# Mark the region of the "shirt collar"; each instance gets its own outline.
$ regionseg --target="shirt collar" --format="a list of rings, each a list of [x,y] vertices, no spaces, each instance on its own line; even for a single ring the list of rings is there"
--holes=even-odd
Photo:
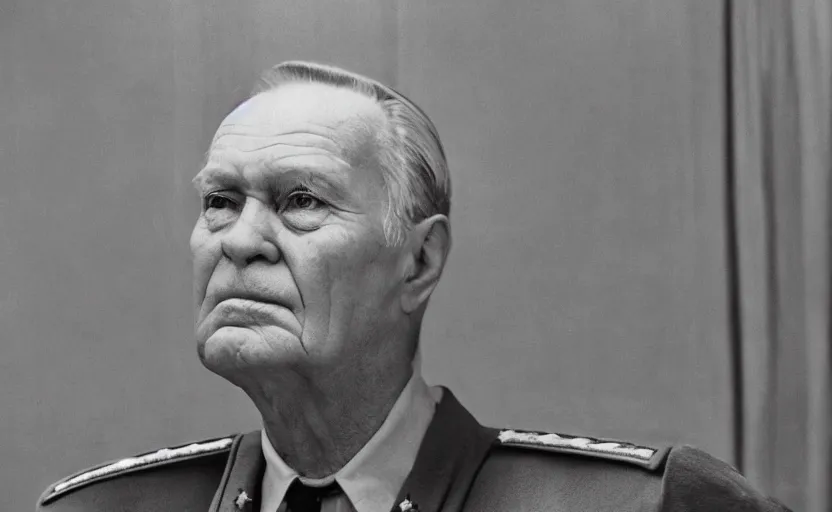
[[[261,431],[261,443],[266,465],[262,488],[262,505],[264,510],[277,510],[293,480],[298,477],[306,485],[320,486],[337,481],[357,512],[388,512],[413,465],[423,437],[432,419],[436,405],[441,398],[441,387],[428,388],[421,374],[420,356],[417,352],[413,365],[413,374],[401,393],[384,422],[366,445],[342,468],[333,475],[320,479],[311,479],[299,477],[276,452],[264,430]]]

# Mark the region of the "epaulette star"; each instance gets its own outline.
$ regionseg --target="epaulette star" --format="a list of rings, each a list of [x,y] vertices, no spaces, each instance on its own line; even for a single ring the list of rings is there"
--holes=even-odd
[[[235,505],[239,510],[243,510],[246,504],[254,501],[249,496],[245,490],[240,489],[239,494],[235,500]]]
[[[410,495],[407,495],[405,499],[399,504],[398,509],[401,512],[419,512],[419,510],[415,503],[410,500]]]

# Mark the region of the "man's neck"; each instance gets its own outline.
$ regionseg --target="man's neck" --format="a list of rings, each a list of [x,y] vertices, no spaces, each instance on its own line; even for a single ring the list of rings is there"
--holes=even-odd
[[[308,381],[299,379],[268,386],[260,386],[256,392],[245,389],[260,411],[269,441],[284,461],[301,476],[312,478],[323,478],[335,473],[350,461],[380,428],[411,376],[412,372],[403,371],[386,378],[382,384],[378,379],[357,379],[343,385],[330,385],[329,389],[311,388]]]

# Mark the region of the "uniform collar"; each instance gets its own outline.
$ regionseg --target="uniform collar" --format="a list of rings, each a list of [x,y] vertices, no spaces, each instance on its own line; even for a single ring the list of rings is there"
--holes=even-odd
[[[341,469],[333,475],[322,479],[299,478],[305,485],[320,486],[336,481],[341,487],[357,512],[389,512],[413,466],[423,438],[433,417],[435,408],[442,395],[442,388],[429,388],[422,377],[418,353],[413,366],[413,374],[398,398],[382,425],[365,446]],[[297,473],[285,463],[272,446],[264,430],[261,430],[261,445],[266,464],[262,485],[262,501],[261,510],[277,510],[293,480],[298,477]]]
[[[481,426],[475,419],[457,400],[450,390],[442,387],[443,395],[435,410],[434,417],[423,439],[413,467],[399,492],[393,511],[416,510],[435,512],[458,512],[463,510],[464,504],[480,468],[497,438],[499,431]]]

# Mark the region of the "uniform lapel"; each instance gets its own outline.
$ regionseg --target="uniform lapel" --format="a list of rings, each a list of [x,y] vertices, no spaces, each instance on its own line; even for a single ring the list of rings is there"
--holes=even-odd
[[[237,436],[232,446],[224,473],[209,510],[211,512],[258,512],[260,507],[259,500],[261,483],[265,468],[265,462],[262,451],[260,430]]]
[[[450,390],[443,388],[443,398],[437,406],[434,416],[420,447],[414,465],[401,490],[392,511],[411,510],[425,512],[456,512],[461,510],[468,492],[480,467],[497,435],[497,431],[482,427],[464,407],[459,403]]]

